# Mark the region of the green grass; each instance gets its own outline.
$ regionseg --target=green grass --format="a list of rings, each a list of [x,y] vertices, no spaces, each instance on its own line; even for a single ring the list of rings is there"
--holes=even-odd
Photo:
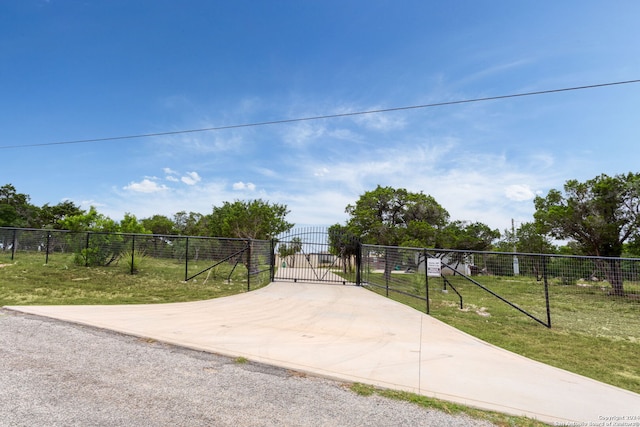
[[[359,383],[355,383],[348,386],[352,391],[360,395],[365,396],[379,395],[386,398],[410,402],[419,406],[430,409],[436,410],[453,415],[466,415],[472,418],[477,419],[486,420],[498,426],[507,426],[538,427],[547,426],[547,424],[529,418],[513,416],[497,412],[480,410],[457,404],[436,399],[408,392],[379,388],[369,385]]]
[[[448,324],[490,343],[530,358],[616,386],[640,393],[640,371],[636,357],[640,352],[640,301],[633,298],[621,298],[608,296],[599,286],[572,286],[553,284],[549,286],[552,329],[548,329],[480,288],[459,277],[449,279],[463,297],[463,310],[459,308],[459,297],[450,289],[444,294],[442,279],[430,280],[430,314]],[[531,278],[519,277],[506,278],[486,276],[481,276],[476,279],[485,286],[546,322],[546,309],[543,284]],[[416,286],[416,275],[407,274],[393,277],[392,285],[394,289],[425,294],[424,285]],[[425,312],[427,302],[395,292],[389,292],[390,297]],[[636,292],[638,285],[634,283],[624,284],[629,292]],[[370,275],[369,280],[384,284],[382,276]],[[386,294],[385,289],[370,287],[377,293]]]
[[[185,270],[184,262],[146,257],[137,265],[137,273],[132,275],[130,271],[130,263],[122,261],[116,265],[105,267],[85,267],[74,264],[72,254],[50,256],[49,263],[45,264],[43,255],[19,253],[14,260],[0,257],[0,306],[11,305],[61,305],[100,304],[141,304],[178,302],[208,299],[237,294],[247,290],[246,271],[243,265],[238,265],[227,282],[233,266],[225,263],[189,281],[184,282]],[[212,261],[189,261],[189,275],[194,274],[210,266]],[[268,283],[267,274],[251,278],[251,288],[255,289]]]

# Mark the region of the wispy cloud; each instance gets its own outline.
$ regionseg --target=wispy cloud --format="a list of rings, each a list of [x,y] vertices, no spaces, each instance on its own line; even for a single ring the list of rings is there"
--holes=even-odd
[[[319,122],[302,122],[286,126],[282,132],[282,136],[285,143],[290,146],[297,147],[301,147],[311,142],[315,141],[326,134],[326,128]]]
[[[183,176],[181,177],[181,181],[186,184],[191,186],[196,184],[201,181],[201,178],[197,172],[188,172]]]
[[[532,200],[535,196],[535,194],[528,185],[518,184],[514,184],[506,187],[505,190],[505,196],[509,199],[515,201],[525,201]]]
[[[163,168],[163,172],[168,175],[177,175],[178,173],[178,172],[168,167],[164,167],[166,168]]]
[[[158,184],[157,182],[147,178],[146,178],[139,182],[132,182],[123,188],[124,190],[141,193],[155,193],[162,192],[168,190],[168,187],[162,184]]]
[[[246,190],[251,191],[255,191],[256,187],[256,185],[250,182],[246,183],[239,181],[241,182],[237,182],[232,185],[233,190],[240,191]]]
[[[380,131],[385,132],[402,129],[406,126],[406,122],[402,115],[395,115],[392,113],[373,113],[355,116],[354,117],[354,122],[370,130]],[[374,111],[382,108],[380,106],[379,107],[366,109],[366,111]]]

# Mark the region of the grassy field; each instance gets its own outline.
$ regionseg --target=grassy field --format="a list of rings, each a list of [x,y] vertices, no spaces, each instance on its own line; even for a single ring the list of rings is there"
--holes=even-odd
[[[536,360],[635,392],[640,394],[640,363],[637,356],[640,352],[640,301],[632,298],[611,298],[597,286],[590,287],[550,284],[549,293],[552,328],[546,328],[470,282],[457,278],[450,278],[451,283],[463,297],[463,309],[459,309],[459,297],[449,288],[443,293],[444,285],[441,279],[430,280],[430,314],[448,324],[495,345]],[[517,277],[506,278],[484,276],[476,278],[480,283],[546,322],[546,309],[543,284],[531,278]],[[397,290],[425,295],[424,284],[420,285],[413,274],[393,276],[392,287]],[[426,310],[426,302],[397,292],[389,292],[389,297],[422,311]],[[384,283],[382,276],[369,275],[369,280],[375,283]],[[637,290],[638,284],[631,283],[626,286],[632,293]],[[385,295],[386,289],[369,287],[375,292]]]
[[[138,304],[179,302],[208,299],[236,294],[247,291],[246,270],[242,264],[238,265],[232,273],[233,265],[226,263],[212,269],[188,282],[184,282],[185,270],[185,263],[174,260],[158,259],[148,257],[139,261],[138,272],[132,275],[126,260],[107,267],[86,267],[75,265],[72,254],[66,255],[57,254],[51,257],[48,264],[44,264],[44,256],[37,254],[20,254],[12,261],[7,257],[0,257],[0,306],[11,305],[116,304]],[[189,276],[209,267],[211,261],[189,261]],[[251,290],[268,284],[268,273],[251,277]]]

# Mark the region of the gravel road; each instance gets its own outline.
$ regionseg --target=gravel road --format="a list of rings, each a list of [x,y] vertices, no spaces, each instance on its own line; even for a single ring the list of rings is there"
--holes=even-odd
[[[33,316],[0,310],[0,426],[303,426],[491,426],[488,422],[474,420],[465,416],[456,416],[377,396],[360,396],[349,390],[343,383],[303,375],[283,369],[252,363],[239,363],[227,357],[182,348],[102,330]]]

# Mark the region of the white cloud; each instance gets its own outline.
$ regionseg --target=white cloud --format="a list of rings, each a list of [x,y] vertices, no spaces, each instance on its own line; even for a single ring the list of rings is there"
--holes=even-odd
[[[177,178],[173,176],[170,175],[165,178],[167,181],[174,182],[178,182],[181,181]]]
[[[245,183],[241,181],[233,184],[232,187],[233,189],[238,191],[245,190],[254,191],[256,188],[255,184],[248,182],[250,183]]]
[[[187,172],[181,179],[182,182],[188,185],[194,185],[201,181],[201,177],[199,176],[197,172]]]
[[[515,201],[525,201],[533,199],[535,195],[528,185],[516,184],[510,185],[505,189],[505,194],[508,199]]]
[[[326,130],[325,127],[318,123],[305,122],[303,123],[299,123],[286,127],[284,132],[283,139],[288,145],[296,147],[301,147],[312,141],[316,140],[326,134]]]
[[[94,200],[83,200],[78,204],[82,207],[87,209],[93,206],[97,208],[107,206],[103,203],[101,203]],[[70,200],[71,202],[70,198],[65,200]]]
[[[258,173],[265,177],[273,178],[278,176],[278,173],[272,169],[266,168],[257,168],[256,171]]]
[[[163,172],[168,175],[177,175],[178,173],[177,171],[173,170],[170,168],[169,167],[165,167],[164,169],[163,167]]]
[[[164,185],[159,185],[158,183],[147,178],[146,178],[139,182],[132,182],[128,185],[122,188],[129,191],[144,193],[155,193],[165,191],[169,188]]]
[[[355,122],[363,126],[368,129],[385,132],[386,131],[402,129],[406,126],[405,120],[401,117],[386,113],[370,113],[372,114],[367,114],[355,116]],[[368,111],[372,111],[379,108],[373,108]]]
[[[319,168],[314,172],[314,176],[318,177],[322,177],[328,174],[329,173],[329,169],[325,167],[321,167],[323,168]]]

